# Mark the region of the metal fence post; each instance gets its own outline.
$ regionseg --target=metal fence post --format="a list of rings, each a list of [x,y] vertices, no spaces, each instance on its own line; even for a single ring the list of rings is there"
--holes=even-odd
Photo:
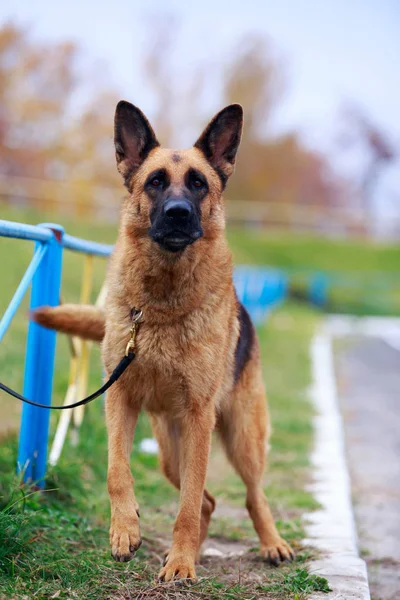
[[[31,321],[28,330],[25,364],[24,381],[24,395],[34,401],[50,405],[52,393],[56,337],[55,331],[49,330]],[[43,488],[46,469],[50,411],[24,404],[21,420],[17,471],[23,473],[24,481],[34,482],[39,486]],[[54,236],[48,243],[47,252],[35,274],[32,283],[30,306],[31,310],[42,305],[54,306],[59,304],[62,267],[62,258],[64,229],[58,225],[45,223],[40,226],[52,229]]]

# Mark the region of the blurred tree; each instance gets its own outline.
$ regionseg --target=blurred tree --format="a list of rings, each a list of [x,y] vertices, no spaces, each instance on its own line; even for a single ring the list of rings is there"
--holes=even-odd
[[[54,178],[58,175],[73,186],[76,206],[80,215],[94,208],[118,207],[118,200],[123,192],[120,178],[115,167],[113,139],[113,117],[116,105],[119,99],[113,91],[98,93],[92,104],[74,119],[71,119],[69,126],[64,129],[52,161],[49,166],[49,175]]]
[[[296,133],[289,133],[277,137],[270,134],[270,124],[273,113],[278,107],[285,89],[284,67],[274,55],[271,45],[263,38],[251,36],[240,41],[227,68],[224,80],[223,97],[225,103],[238,102],[243,105],[245,116],[245,125],[240,156],[236,170],[234,184],[229,190],[229,196],[235,199],[286,204],[307,204],[329,206],[336,204],[342,191],[337,181],[330,172],[328,164],[324,157],[305,148]]]
[[[398,153],[385,132],[365,114],[361,107],[354,105],[349,105],[343,109],[343,114],[347,123],[347,133],[341,137],[340,144],[342,148],[348,149],[357,144],[362,146],[367,151],[369,158],[360,182],[360,189],[366,215],[370,218],[374,216],[373,205],[373,197],[374,189],[379,179],[385,168],[398,158]]]
[[[179,22],[173,14],[165,14],[162,19],[150,17],[143,25],[151,30],[150,43],[146,46],[143,64],[143,77],[148,87],[153,93],[155,108],[151,117],[151,121],[159,139],[162,144],[171,147],[176,147],[182,144],[183,133],[190,135],[201,127],[201,94],[205,78],[204,68],[199,65],[186,64],[179,61],[179,53],[177,49],[177,41],[180,35],[180,27]],[[192,143],[197,139],[193,137]]]
[[[26,30],[8,23],[0,29],[0,173],[8,175],[21,175],[41,177],[46,175],[46,165],[49,154],[57,143],[67,114],[71,92],[76,84],[74,65],[76,54],[76,47],[69,42],[50,46],[40,46],[31,40]]]
[[[284,79],[284,69],[282,64],[274,57],[271,45],[265,38],[247,34],[237,45],[230,62],[225,69],[223,94],[225,103],[238,102],[243,106],[246,118],[246,131],[248,139],[262,139],[267,132],[272,113],[276,108],[285,88]]]
[[[0,29],[0,175],[48,179],[68,182],[68,188],[56,185],[45,195],[48,203],[57,200],[74,203],[79,213],[90,210],[92,204],[112,203],[112,192],[102,187],[115,188],[120,182],[114,166],[114,153],[112,141],[113,115],[118,97],[111,91],[104,92],[98,91],[89,106],[76,115],[71,108],[71,100],[81,84],[77,71],[78,48],[70,43],[40,45],[32,40],[27,30],[8,23]],[[46,203],[42,197],[39,201],[42,208]]]

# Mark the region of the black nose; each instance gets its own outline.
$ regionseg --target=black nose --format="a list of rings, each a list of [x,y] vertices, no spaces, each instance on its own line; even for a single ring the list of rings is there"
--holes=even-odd
[[[163,211],[165,216],[172,218],[176,218],[185,219],[191,215],[192,211],[192,206],[187,200],[183,199],[170,199],[165,203]]]

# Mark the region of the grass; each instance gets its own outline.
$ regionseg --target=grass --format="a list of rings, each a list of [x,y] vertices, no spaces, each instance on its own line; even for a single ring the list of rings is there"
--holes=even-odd
[[[290,291],[294,297],[307,299],[307,291],[315,273],[322,273],[327,283],[327,298],[326,311],[362,315],[373,314],[388,315],[400,315],[400,244],[373,244],[366,240],[331,240],[313,235],[293,235],[289,233],[267,233],[256,231],[244,231],[232,229],[230,233],[230,241],[236,252],[236,260],[241,263],[256,264],[267,264],[282,269],[288,274],[290,282]]]
[[[243,484],[229,467],[217,444],[213,448],[207,486],[217,498],[218,514],[212,521],[210,536],[215,545],[244,549],[243,557],[204,558],[198,569],[199,582],[191,586],[159,585],[154,581],[161,564],[163,551],[169,545],[178,499],[177,494],[159,473],[156,457],[140,453],[140,440],[151,435],[147,419],[143,415],[138,425],[132,460],[137,495],[141,508],[141,523],[144,542],[135,560],[127,564],[116,564],[109,557],[108,538],[109,505],[106,489],[106,438],[101,400],[88,407],[77,445],[68,441],[58,466],[49,470],[45,493],[32,493],[21,485],[14,474],[17,449],[15,430],[19,408],[13,400],[0,396],[0,420],[6,416],[10,431],[6,433],[3,425],[0,452],[0,599],[53,598],[99,600],[141,598],[195,598],[303,600],[312,591],[327,591],[326,581],[309,574],[306,565],[313,555],[312,550],[303,546],[302,514],[315,508],[315,501],[304,488],[309,476],[308,458],[312,439],[311,417],[312,409],[307,394],[310,378],[308,346],[318,316],[311,309],[289,303],[274,313],[259,333],[273,427],[269,468],[264,485],[280,531],[297,551],[296,562],[277,569],[267,565],[258,557],[256,537],[245,510]],[[0,363],[3,380],[20,390],[22,380],[27,306],[25,302],[0,348]],[[29,243],[0,239],[0,255],[12,257],[12,268],[4,270],[3,284],[0,289],[0,311],[5,307],[29,260],[32,248]],[[72,301],[78,298],[81,261],[79,256],[66,252],[63,277],[63,297]],[[64,337],[58,336],[54,402],[61,402],[67,385],[69,348]],[[115,228],[99,224],[75,223],[66,221],[66,228],[71,233],[100,241],[113,242]],[[89,388],[96,389],[101,375],[99,353],[96,347],[93,352]],[[3,217],[33,223],[46,220],[33,212],[8,211]],[[99,288],[104,275],[104,262],[97,260],[95,272],[95,289]],[[241,243],[237,238],[233,245],[236,255],[240,257]],[[57,416],[53,414],[51,425],[53,432]]]
[[[239,263],[248,264],[269,264],[286,269],[312,269],[328,272],[342,271],[344,273],[367,273],[380,272],[400,276],[400,246],[394,243],[390,244],[373,244],[367,240],[358,239],[354,240],[329,239],[325,237],[304,234],[298,235],[289,232],[269,232],[235,229],[231,229],[229,236],[231,245],[236,249],[236,259]]]

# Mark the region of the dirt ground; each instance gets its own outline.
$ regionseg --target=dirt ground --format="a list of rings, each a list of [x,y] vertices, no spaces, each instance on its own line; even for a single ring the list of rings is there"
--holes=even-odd
[[[372,600],[396,600],[400,598],[400,388],[400,351],[382,340],[375,338],[358,338],[341,343],[337,350],[336,364],[338,379],[338,388],[345,429],[346,447],[349,464],[361,554],[367,562]]]

